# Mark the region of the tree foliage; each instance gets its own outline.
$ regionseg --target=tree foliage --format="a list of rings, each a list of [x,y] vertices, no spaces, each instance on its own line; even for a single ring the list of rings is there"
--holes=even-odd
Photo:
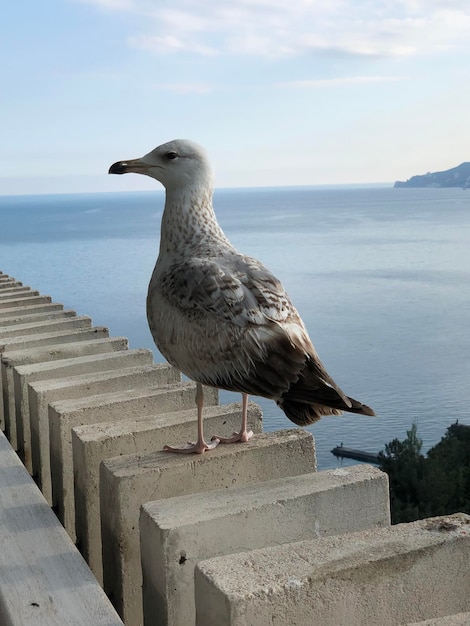
[[[470,426],[461,425],[456,422],[448,428],[446,433],[439,443],[428,451],[426,456],[421,455],[422,441],[418,435],[416,422],[413,424],[404,441],[396,439],[385,445],[385,450],[379,453],[380,468],[389,475],[392,523],[408,522],[423,518],[460,512],[470,513]]]

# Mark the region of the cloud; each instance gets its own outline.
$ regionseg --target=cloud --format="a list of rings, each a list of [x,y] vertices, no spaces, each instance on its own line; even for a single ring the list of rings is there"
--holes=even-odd
[[[116,11],[129,10],[134,10],[138,8],[138,3],[133,0],[75,0],[75,2],[79,2],[83,4],[89,4],[94,5],[101,9]]]
[[[213,47],[202,44],[169,34],[161,36],[142,34],[135,36],[129,37],[128,41],[131,46],[148,50],[158,54],[168,54],[187,51],[196,54],[207,56],[213,56],[217,54],[217,50]]]
[[[202,95],[209,93],[213,90],[211,86],[205,83],[169,83],[165,84],[160,84],[155,87],[160,90],[168,91],[179,94],[189,94],[189,93]]]
[[[74,0],[87,3],[111,11],[128,11],[141,18],[140,32],[131,33],[127,42],[132,46],[145,49],[157,54],[176,54],[184,52],[202,55],[230,54],[276,58],[302,55],[351,56],[371,58],[408,56],[420,54],[431,54],[437,50],[468,46],[470,27],[470,4],[465,0],[333,0],[321,3],[307,0],[208,0],[203,3],[192,0],[173,0],[171,5],[161,5],[153,0]]]
[[[384,82],[391,82],[407,80],[407,77],[397,76],[353,76],[306,80],[282,82],[277,84],[277,87],[282,88],[312,88],[335,87],[345,85],[358,84],[356,85]]]

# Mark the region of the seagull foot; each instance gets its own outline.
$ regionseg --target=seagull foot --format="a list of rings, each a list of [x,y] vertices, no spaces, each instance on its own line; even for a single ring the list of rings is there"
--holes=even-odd
[[[250,440],[253,436],[253,431],[249,430],[251,431],[234,432],[231,437],[225,437],[213,436],[210,440],[214,441],[218,440],[220,443],[225,444],[240,442],[246,442]]]
[[[221,441],[217,438],[212,438],[211,443],[207,443],[203,440],[199,442],[188,442],[181,447],[176,447],[165,445],[163,448],[164,451],[172,452],[180,454],[201,454],[206,451],[214,449]]]

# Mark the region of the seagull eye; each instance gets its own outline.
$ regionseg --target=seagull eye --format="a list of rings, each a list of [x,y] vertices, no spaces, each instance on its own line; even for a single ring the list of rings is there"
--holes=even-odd
[[[168,160],[172,160],[176,159],[178,155],[177,152],[173,151],[169,151],[168,153],[167,151],[166,157]]]

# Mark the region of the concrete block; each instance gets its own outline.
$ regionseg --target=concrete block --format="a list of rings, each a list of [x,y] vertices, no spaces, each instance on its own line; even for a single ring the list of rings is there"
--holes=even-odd
[[[14,387],[14,371],[16,367],[25,364],[59,360],[76,356],[115,351],[125,349],[128,343],[126,338],[99,338],[108,334],[107,328],[96,329],[93,335],[94,339],[83,340],[87,331],[77,331],[73,341],[65,343],[20,350],[4,352],[1,359],[3,393],[7,398],[7,402],[4,407],[6,430],[12,446],[20,451],[28,470],[31,472],[30,424],[28,407],[22,407],[20,391]]]
[[[143,616],[141,586],[142,582],[139,537],[139,513],[141,505],[148,501],[244,485],[249,485],[263,481],[314,472],[316,468],[313,436],[300,428],[272,433],[260,434],[245,444],[221,445],[204,455],[183,455],[160,452],[142,455],[133,455],[111,459],[102,463],[100,470],[100,505],[102,529],[103,561],[103,580],[105,590],[127,626],[136,626],[142,624]]]
[[[18,338],[42,332],[50,332],[68,329],[91,327],[91,318],[83,316],[84,317],[57,318],[57,321],[45,320],[35,323],[0,326],[0,350],[2,343],[4,346],[4,340],[16,337]],[[5,425],[3,399],[3,381],[1,371],[0,374],[0,429],[5,431]]]
[[[13,298],[4,300],[0,300],[0,309],[22,308],[36,305],[41,304],[45,304],[53,302],[50,296],[45,296],[39,295],[39,292],[33,291],[26,295],[23,296],[19,295]]]
[[[341,623],[350,626],[376,625],[391,626],[470,610],[470,570],[468,566],[470,555],[470,515],[458,514],[447,518],[437,518],[383,528],[295,543],[201,561],[195,571],[197,624],[201,626],[226,626],[288,624],[299,626],[336,626]]]
[[[29,306],[25,305],[18,307],[11,307],[0,309],[0,326],[7,325],[14,323],[20,323],[29,319],[32,321],[36,318],[31,317],[39,313],[49,313],[55,311],[63,311],[63,305],[59,303],[46,303],[44,304],[33,304]],[[41,318],[46,320],[46,317]]]
[[[45,361],[27,365],[18,365],[13,368],[14,385],[15,391],[20,397],[20,408],[22,415],[29,414],[29,397],[28,382],[53,379],[91,373],[149,364],[153,362],[153,353],[147,349],[137,349],[129,350],[125,349],[57,360],[58,361]],[[128,345],[126,340],[123,345]]]
[[[3,352],[9,340],[14,341],[24,337],[43,332],[56,332],[64,330],[70,330],[78,328],[91,328],[91,319],[88,317],[76,317],[74,318],[68,318],[58,319],[55,323],[48,320],[31,324],[22,324],[6,326],[0,326],[0,352]],[[3,399],[3,378],[0,371],[0,426],[3,431],[5,427]]]
[[[185,441],[195,437],[195,425],[196,411],[194,407],[190,409],[146,417],[122,419],[116,422],[95,424],[72,429],[73,460],[75,492],[75,515],[77,544],[98,580],[102,582],[101,531],[99,496],[99,468],[101,461],[113,457],[138,453],[143,454],[162,449],[165,444],[171,441]],[[215,432],[229,435],[238,428],[241,420],[241,404],[236,403],[222,406],[205,406],[204,419],[206,432]],[[250,403],[248,413],[248,422],[254,433],[262,433],[262,413],[258,405]]]
[[[78,426],[100,422],[116,421],[123,417],[137,417],[184,409],[195,406],[195,383],[181,383],[176,385],[156,386],[97,395],[80,399],[59,401],[49,405],[49,424],[52,497],[53,504],[57,509],[58,516],[71,537],[75,538],[75,515],[72,438],[71,429]],[[218,395],[216,390],[208,389],[205,398],[208,405],[218,404]]]
[[[33,354],[35,348],[43,348],[47,346],[52,350],[56,345],[65,344],[104,338],[108,337],[108,329],[103,327],[84,327],[86,328],[70,329],[27,336],[23,337],[11,337],[3,339],[0,338],[0,356],[5,354],[7,359],[9,354],[20,351],[25,354]],[[30,438],[28,429],[23,433],[22,417],[15,408],[15,415],[17,432],[18,450],[24,461],[30,471],[30,461],[26,460],[30,455]],[[1,381],[2,393],[11,398],[14,392],[13,385],[13,373],[7,371],[2,359],[0,366],[2,369]],[[8,411],[12,403],[7,403]],[[26,448],[24,437],[26,437]],[[26,450],[29,452],[25,455]]]
[[[2,353],[0,362],[1,377],[1,387],[3,399],[5,424],[6,432],[12,446],[16,451],[18,447],[16,415],[18,405],[19,415],[25,415],[25,421],[30,413],[23,413],[23,407],[19,404],[18,391],[15,386],[15,376],[16,368],[26,363],[35,363],[59,360],[75,355],[100,353],[123,349],[127,344],[127,338],[116,338],[110,339],[106,338],[84,342],[63,344],[54,349],[46,347],[8,352]]]
[[[0,623],[4,626],[73,626],[82,625],[105,626],[124,626],[81,556],[62,527],[2,433],[0,433],[0,525],[2,529],[2,546],[0,552]]]
[[[0,290],[4,286],[8,288],[8,287],[12,285],[17,285],[21,287],[22,283],[17,281],[13,278],[0,275]]]
[[[277,479],[262,483],[147,503],[142,508],[140,526],[143,584],[144,624],[157,624],[194,626],[196,617],[194,595],[194,570],[199,561],[213,557],[326,536],[390,525],[388,476],[378,469],[364,464],[351,467]]]
[[[33,290],[29,287],[14,287],[10,284],[4,289],[0,290],[0,301],[4,299],[7,300],[16,300],[20,299],[33,297],[41,295],[39,291]],[[50,296],[48,301],[51,301]],[[16,291],[17,288],[20,291]]]
[[[14,297],[12,294],[24,295],[32,291],[30,287],[26,286],[20,286],[12,284],[13,285],[5,284],[0,284],[0,300],[2,300]]]
[[[72,310],[63,310],[63,305],[59,304],[52,304],[48,305],[41,305],[31,308],[34,313],[15,310],[14,314],[10,313],[7,317],[2,316],[2,312],[0,310],[0,336],[6,337],[15,335],[16,329],[20,329],[30,325],[38,324],[44,322],[51,322],[76,318],[76,312]],[[0,420],[0,426],[2,431],[6,429],[5,416],[5,407],[4,409],[5,400],[3,392],[3,382],[1,368],[0,369],[0,403],[1,407]],[[40,310],[45,306],[47,310]],[[40,309],[39,313],[35,309]]]
[[[94,338],[99,339],[105,338],[109,336],[108,328],[102,327],[92,327],[87,325],[77,328],[67,328],[59,330],[40,332],[39,331],[35,334],[20,336],[0,337],[0,354],[7,352],[29,350],[46,346],[52,346],[57,344],[70,343],[83,340],[89,340]],[[71,318],[75,321],[77,318]]]
[[[156,365],[151,363],[127,368],[90,372],[74,376],[56,379],[35,381],[28,384],[28,402],[31,432],[31,444],[32,472],[47,501],[52,505],[52,493],[50,467],[49,422],[48,412],[50,403],[66,399],[74,399],[126,389],[175,383],[181,381],[181,374],[174,368],[167,364]]]
[[[470,611],[465,613],[461,613],[427,620],[419,622],[420,623],[415,622],[412,624],[408,624],[408,626],[469,626],[470,622]]]
[[[91,373],[149,364],[153,363],[153,353],[147,349],[135,349],[131,350],[125,349],[108,352],[103,352],[53,361],[45,361],[32,364],[15,366],[13,370],[14,384],[15,391],[19,391],[21,412],[29,411],[29,395],[28,386],[29,382],[62,378]],[[123,345],[128,345],[126,340]]]
[[[56,317],[50,319],[45,319],[38,321],[22,324],[2,326],[0,321],[0,343],[4,339],[12,337],[24,337],[40,333],[61,331],[62,330],[71,330],[75,328],[87,328],[91,327],[91,318],[87,316]]]

